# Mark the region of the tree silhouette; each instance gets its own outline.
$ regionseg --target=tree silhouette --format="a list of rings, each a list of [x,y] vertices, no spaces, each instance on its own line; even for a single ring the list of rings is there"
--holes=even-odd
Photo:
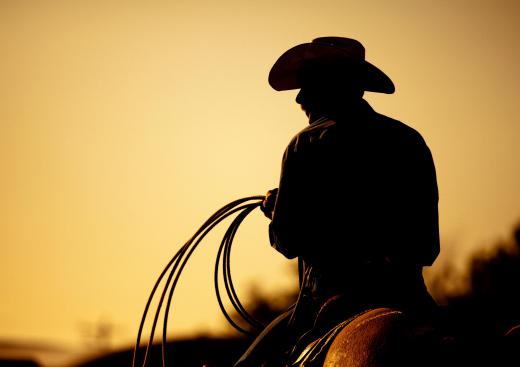
[[[505,331],[520,322],[520,223],[513,231],[512,239],[506,242],[498,243],[490,250],[477,252],[470,258],[469,262],[466,287],[458,292],[446,297],[448,306],[462,314],[477,318],[500,332]]]

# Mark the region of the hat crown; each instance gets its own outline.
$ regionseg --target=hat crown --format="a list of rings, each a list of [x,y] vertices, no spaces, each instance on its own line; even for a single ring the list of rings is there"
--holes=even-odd
[[[363,60],[365,59],[365,49],[362,44],[358,41],[354,39],[342,37],[321,37],[315,38],[312,42],[313,44],[317,44],[330,46],[342,50],[350,56],[350,57]]]

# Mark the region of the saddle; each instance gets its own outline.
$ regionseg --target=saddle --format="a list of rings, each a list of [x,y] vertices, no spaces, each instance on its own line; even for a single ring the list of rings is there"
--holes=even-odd
[[[502,335],[498,334],[493,335],[478,328],[453,333],[442,323],[447,320],[439,319],[423,319],[399,310],[388,308],[377,308],[364,311],[332,327],[325,333],[308,344],[288,366],[293,367],[313,367],[330,366],[339,367],[432,366],[520,366],[520,357],[518,353],[520,343],[520,325],[515,326]]]
[[[235,365],[235,367],[308,367],[321,366],[325,363],[336,366],[349,366],[341,360],[345,350],[351,355],[359,353],[363,355],[375,355],[374,350],[381,350],[381,342],[388,344],[386,340],[390,338],[395,339],[399,331],[410,330],[412,326],[403,312],[388,308],[367,309],[355,312],[344,307],[344,303],[341,296],[329,299],[320,309],[310,323],[310,327],[304,332],[297,332],[298,325],[290,325],[291,313],[283,314],[267,327]],[[424,330],[414,325],[413,330],[417,336],[420,330]],[[350,350],[345,347],[358,346],[357,350]],[[344,344],[345,336],[349,340]],[[355,360],[363,361],[356,356]],[[368,346],[364,350],[361,346]],[[395,334],[390,337],[391,332]]]
[[[341,367],[360,366],[366,367],[373,366],[388,366],[425,365],[415,356],[428,354],[425,347],[434,345],[433,341],[439,339],[435,335],[435,330],[427,323],[416,319],[399,310],[388,308],[376,308],[363,311],[334,326],[323,335],[309,344],[292,363],[290,367],[343,366]]]
[[[322,306],[313,321],[312,327],[305,332],[294,335],[289,322],[292,313],[287,312],[275,320],[261,335],[234,367],[311,367],[332,366],[336,367],[435,366],[515,366],[520,364],[509,364],[512,359],[518,363],[520,358],[517,351],[520,344],[520,326],[513,328],[504,336],[490,335],[483,330],[479,330],[477,321],[474,329],[453,332],[451,323],[453,319],[445,316],[442,309],[434,316],[416,314],[412,311],[406,311],[388,307],[370,308],[354,313],[344,308],[342,300],[333,297]]]

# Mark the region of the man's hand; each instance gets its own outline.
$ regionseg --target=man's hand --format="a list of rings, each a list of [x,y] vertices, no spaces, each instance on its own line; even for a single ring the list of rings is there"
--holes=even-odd
[[[267,218],[272,219],[272,217],[278,191],[278,188],[274,188],[276,189],[269,190],[266,195],[264,199],[260,208],[264,214]]]

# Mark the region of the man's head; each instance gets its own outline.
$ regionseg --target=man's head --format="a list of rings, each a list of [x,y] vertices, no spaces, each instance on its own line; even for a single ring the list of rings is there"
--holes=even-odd
[[[301,105],[306,114],[336,111],[343,109],[347,106],[358,103],[364,94],[363,82],[361,77],[362,73],[362,66],[358,63],[353,63],[347,66],[343,63],[339,64],[328,63],[328,65],[322,65],[318,63],[313,63],[302,70],[300,81],[300,90],[296,98],[296,102]]]

